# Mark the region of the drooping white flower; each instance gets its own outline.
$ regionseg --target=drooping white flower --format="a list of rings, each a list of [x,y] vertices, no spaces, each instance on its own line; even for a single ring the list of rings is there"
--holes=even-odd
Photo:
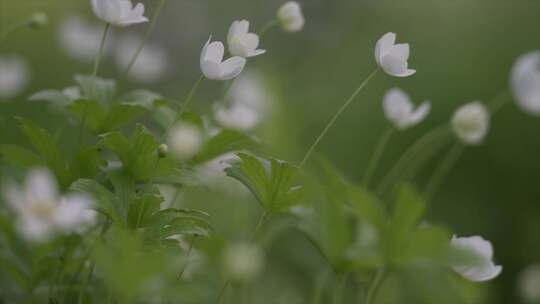
[[[536,115],[540,115],[540,51],[535,51],[521,56],[518,58],[512,68],[510,81],[512,91],[518,106],[524,111]]]
[[[458,237],[454,235],[451,241],[451,244],[454,248],[468,252],[474,255],[479,260],[475,263],[470,265],[454,265],[453,269],[462,276],[470,281],[479,282],[487,281],[493,279],[499,275],[502,270],[502,266],[493,264],[493,251],[492,244],[488,241],[479,236],[463,237]]]
[[[189,159],[197,154],[201,150],[203,143],[203,135],[200,129],[193,125],[185,123],[179,123],[170,130],[168,137],[168,145],[170,152],[180,160],[185,160]]]
[[[239,56],[235,56],[223,61],[224,53],[224,46],[222,42],[217,41],[211,42],[211,36],[204,46],[201,53],[200,62],[201,71],[206,78],[213,80],[229,80],[238,76],[242,71],[246,63],[246,59]]]
[[[402,44],[395,44],[396,37],[396,33],[389,32],[381,37],[376,43],[375,52],[375,59],[377,63],[387,74],[398,77],[407,77],[415,74],[416,70],[408,68],[408,61],[410,50],[409,44],[406,43]]]
[[[128,75],[128,77],[138,82],[145,83],[154,83],[163,77],[168,67],[169,61],[168,55],[166,51],[158,45],[146,43],[140,53],[135,63],[132,67]],[[119,38],[116,43],[115,46],[114,58],[117,65],[122,71],[126,69],[136,52],[141,42],[141,38],[134,34],[128,34]]]
[[[409,97],[405,92],[397,88],[392,88],[383,96],[383,109],[386,117],[397,129],[403,130],[413,126],[421,122],[429,114],[431,107],[430,101],[425,101],[414,110],[414,106]]]
[[[281,25],[284,30],[290,32],[296,32],[301,31],[305,24],[305,19],[303,15],[301,7],[299,3],[295,1],[289,1],[280,7],[277,12],[277,18]]]
[[[234,103],[228,107],[224,106],[218,106],[215,110],[214,116],[216,120],[222,127],[226,128],[239,130],[244,131],[250,130],[254,128],[260,122],[261,118],[255,109],[249,107],[243,104],[239,103]]]
[[[248,281],[254,279],[262,270],[264,266],[264,256],[262,250],[257,245],[245,243],[232,244],[225,250],[224,257],[224,265],[225,271],[231,279],[239,281]]]
[[[143,3],[138,3],[134,8],[131,0],[91,0],[91,4],[94,14],[100,19],[107,23],[118,26],[126,26],[139,23],[147,22],[149,20],[144,15],[144,11],[145,9]]]
[[[21,92],[28,83],[29,75],[27,64],[24,60],[17,56],[7,56],[3,57],[0,57],[0,101],[4,100],[8,100],[14,97]]]
[[[27,177],[25,185],[21,188],[15,185],[9,186],[6,190],[6,197],[8,202],[15,212],[17,217],[16,222],[16,226],[21,235],[29,240],[39,242],[47,241],[56,235],[64,233],[72,233],[77,232],[96,221],[96,212],[90,209],[93,203],[91,199],[83,195],[77,194],[71,194],[63,197],[58,194],[56,182],[49,171],[42,169],[34,169]]]
[[[527,303],[540,303],[540,264],[534,264],[529,266],[528,266],[523,270],[519,274],[517,282],[517,287],[520,295],[523,300]]]
[[[59,34],[59,40],[61,45],[68,55],[80,61],[90,62],[94,60],[103,32],[102,27],[90,23],[78,16],[70,16],[60,25]],[[108,53],[111,48],[105,45],[104,53]]]
[[[453,131],[462,142],[466,144],[475,145],[481,144],[489,129],[490,119],[490,115],[488,109],[480,101],[475,101],[461,106],[454,114],[451,121]]]
[[[265,53],[266,51],[261,49],[257,49],[259,45],[259,36],[254,33],[250,33],[249,30],[250,23],[246,20],[242,20],[240,21],[234,21],[231,26],[229,30],[227,38],[228,48],[229,52],[234,56],[238,56],[246,58],[251,57],[257,56]]]

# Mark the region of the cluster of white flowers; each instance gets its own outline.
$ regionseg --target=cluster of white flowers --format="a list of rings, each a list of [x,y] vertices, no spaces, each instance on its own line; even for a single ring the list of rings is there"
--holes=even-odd
[[[69,194],[65,196],[58,195],[56,181],[50,172],[44,169],[35,169],[28,174],[25,185],[22,188],[14,184],[7,186],[5,190],[7,201],[16,213],[17,227],[22,236],[31,241],[42,242],[49,240],[53,237],[60,234],[76,233],[95,222],[97,213],[90,209],[93,205],[93,201],[89,197],[78,194]]]

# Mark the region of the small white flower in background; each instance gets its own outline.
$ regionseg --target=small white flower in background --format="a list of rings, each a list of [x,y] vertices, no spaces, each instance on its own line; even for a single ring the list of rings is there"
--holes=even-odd
[[[229,80],[238,76],[242,71],[246,63],[246,59],[239,56],[235,56],[223,61],[224,53],[224,46],[222,42],[217,41],[211,42],[211,36],[204,46],[201,53],[200,60],[200,64],[201,70],[205,77],[212,80]]]
[[[451,241],[451,244],[454,248],[468,252],[477,257],[479,261],[473,265],[454,265],[453,269],[463,277],[474,282],[481,282],[493,279],[499,275],[502,270],[502,266],[495,265],[493,261],[493,251],[492,244],[488,241],[479,236],[463,237],[458,237],[454,235]]]
[[[516,61],[512,69],[510,82],[512,91],[518,105],[523,111],[536,115],[540,115],[540,52],[536,51],[520,56]]]
[[[160,80],[166,73],[169,61],[167,52],[159,46],[154,44],[145,44],[144,48],[141,51],[135,63],[129,72],[128,77],[138,82],[145,83],[154,83]],[[119,38],[116,43],[115,46],[114,58],[117,65],[122,71],[126,69],[136,52],[141,42],[141,38],[134,34],[128,34]]]
[[[527,267],[521,271],[518,277],[517,283],[517,287],[520,295],[523,300],[527,303],[540,303],[540,264],[534,264]]]
[[[269,91],[263,78],[259,73],[253,70],[247,70],[237,78],[231,88],[228,98],[230,102],[243,104],[257,111],[260,116],[265,116],[271,109],[270,99],[271,92]]]
[[[281,25],[284,30],[290,32],[297,32],[302,30],[305,23],[305,19],[303,15],[301,7],[299,3],[295,1],[289,1],[280,7],[277,12],[277,18]]]
[[[170,130],[168,137],[168,143],[169,151],[180,160],[185,160],[189,159],[197,154],[201,150],[203,143],[203,135],[200,129],[193,125],[185,123],[179,123]]]
[[[426,118],[430,111],[432,105],[427,100],[415,109],[414,106],[409,97],[405,92],[397,88],[392,88],[383,96],[383,108],[386,118],[399,129],[403,130],[413,126],[419,123]]]
[[[262,250],[257,245],[245,243],[238,243],[229,246],[224,253],[224,267],[227,274],[231,279],[239,281],[250,281],[260,274],[264,266],[264,256]]]
[[[27,64],[24,60],[17,56],[6,56],[4,57],[0,57],[0,100],[7,100],[14,97],[21,92],[28,83],[29,75]]]
[[[21,188],[15,185],[11,185],[5,189],[7,201],[16,213],[16,227],[23,237],[31,241],[40,242],[46,241],[59,234],[79,232],[87,226],[94,223],[97,215],[95,211],[89,209],[94,205],[92,200],[84,195],[76,194],[71,194],[61,197],[57,191],[57,185],[55,179],[48,170],[42,169],[35,169],[28,174],[25,185]]]
[[[234,129],[242,131],[247,131],[252,129],[257,126],[260,121],[261,121],[261,117],[258,112],[254,109],[250,107],[240,103],[234,103],[229,106],[220,106],[216,107],[214,115],[216,120],[218,124],[225,128]]]
[[[490,115],[487,107],[480,102],[476,101],[462,106],[454,113],[451,122],[453,131],[462,142],[466,144],[473,145],[481,144],[489,129],[490,119]]]
[[[228,33],[227,40],[229,52],[234,56],[246,57],[252,57],[260,55],[265,53],[266,51],[261,49],[257,49],[259,45],[259,36],[254,33],[250,33],[249,30],[250,23],[246,20],[242,20],[240,21],[234,21],[231,26]]]
[[[61,45],[67,54],[77,60],[88,62],[94,61],[97,51],[97,46],[99,46],[103,31],[103,27],[90,23],[78,16],[71,16],[61,23],[59,30],[59,40]],[[106,44],[104,52],[107,53],[111,50]]]
[[[81,98],[80,88],[76,86],[69,86],[71,87],[67,87],[62,90],[62,93],[72,101],[76,100]]]
[[[398,77],[406,77],[415,74],[416,70],[408,68],[408,61],[410,49],[409,44],[406,43],[402,44],[395,44],[396,34],[389,32],[377,41],[375,49],[375,59],[377,63],[387,74]]]
[[[144,15],[144,11],[145,9],[143,3],[138,3],[134,8],[131,0],[91,0],[91,5],[94,13],[98,18],[107,23],[118,26],[126,26],[139,23],[147,22],[149,20]]]

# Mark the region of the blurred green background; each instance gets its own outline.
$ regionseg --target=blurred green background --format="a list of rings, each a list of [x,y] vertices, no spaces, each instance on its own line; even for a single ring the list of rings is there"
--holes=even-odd
[[[274,101],[280,109],[259,133],[260,138],[271,147],[274,155],[287,160],[298,160],[327,122],[329,117],[376,66],[372,55],[375,43],[382,34],[390,31],[397,32],[397,41],[411,44],[410,66],[418,71],[412,78],[400,79],[378,74],[341,118],[320,145],[318,150],[354,181],[360,180],[376,143],[388,126],[382,112],[381,99],[387,89],[397,86],[408,92],[416,103],[432,100],[433,112],[420,126],[394,136],[387,149],[377,179],[381,177],[412,142],[430,129],[448,120],[459,105],[475,100],[488,102],[508,90],[509,71],[517,56],[540,48],[540,0],[302,0],[307,22],[304,31],[296,34],[285,34],[276,29],[268,33],[261,46],[269,52],[248,62],[264,76],[273,90]],[[510,102],[493,118],[490,132],[483,146],[468,148],[435,197],[428,220],[445,224],[461,235],[480,234],[494,243],[496,262],[504,266],[503,274],[487,286],[489,293],[486,303],[520,303],[516,291],[516,276],[522,268],[540,260],[540,118],[523,113]],[[51,16],[51,26],[41,31],[22,30],[10,36],[0,47],[0,54],[19,54],[28,61],[31,72],[31,82],[24,92],[11,102],[0,103],[0,143],[19,143],[20,134],[15,130],[13,115],[32,117],[53,131],[61,125],[60,116],[41,104],[25,102],[25,97],[44,88],[60,89],[72,84],[74,73],[90,73],[92,63],[82,64],[68,57],[59,44],[58,27],[64,17],[75,14],[94,20],[88,0],[0,0],[0,26],[4,28],[36,11],[44,11]],[[199,51],[211,32],[216,39],[224,40],[231,21],[242,18],[250,19],[256,30],[272,19],[276,9],[283,1],[273,0],[169,0],[150,39],[166,47],[172,60],[166,78],[158,84],[143,87],[181,100],[199,75]],[[201,113],[209,111],[223,84],[206,82],[195,102]],[[232,233],[252,228],[250,212],[235,214],[245,220],[233,225],[221,224]],[[441,154],[419,174],[413,183],[422,188]],[[107,58],[100,73],[101,77],[114,78],[119,75]],[[222,205],[214,208],[233,213],[244,205]],[[282,240],[291,246],[302,246],[291,236]],[[67,140],[76,136],[76,130],[65,130]],[[152,10],[157,0],[142,1]],[[145,26],[136,26],[127,30],[143,32]],[[137,84],[124,84],[123,90],[134,88]]]

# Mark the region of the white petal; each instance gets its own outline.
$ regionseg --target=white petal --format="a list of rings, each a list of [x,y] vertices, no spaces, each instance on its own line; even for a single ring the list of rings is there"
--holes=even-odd
[[[395,44],[396,34],[391,32],[384,34],[378,41],[377,41],[375,49],[375,59],[379,66],[383,65],[382,64],[382,59],[385,54],[389,52],[390,48]]]
[[[90,224],[94,223],[97,215],[97,213],[91,209],[93,202],[89,197],[83,195],[73,194],[65,197],[58,206],[53,219],[55,226],[61,231],[65,233],[74,232]]]
[[[516,101],[518,106],[524,111],[530,114],[536,115],[540,115],[540,52],[536,51],[520,56],[516,61],[512,68],[510,81],[512,92]]]
[[[478,257],[479,261],[471,265],[454,265],[453,269],[467,279],[476,282],[481,282],[493,279],[500,274],[502,270],[502,266],[495,265],[492,260],[493,255],[493,251],[491,243],[478,236],[466,237],[459,237],[453,236],[451,243],[453,247],[463,250],[468,251]]]
[[[222,73],[221,63],[219,63],[211,61],[203,61],[201,65],[201,70],[204,76],[209,79],[214,80],[220,80]]]
[[[35,169],[30,172],[27,178],[26,183],[25,190],[28,200],[52,201],[56,200],[58,195],[57,190],[57,185],[55,180],[52,174],[48,170],[44,169]]]
[[[390,90],[384,95],[383,100],[383,107],[384,113],[387,119],[399,128],[405,128],[408,121],[412,111],[412,104],[408,95],[404,92],[397,88],[395,88]]]
[[[142,3],[138,3],[135,8],[128,13],[121,21],[117,23],[118,25],[125,26],[139,23],[148,22],[148,18],[144,16],[144,6]]]
[[[245,20],[240,20],[242,21],[234,21],[231,26],[228,33],[227,39],[228,43],[231,43],[231,40],[235,38],[234,37],[247,34],[249,30],[249,21]]]
[[[411,114],[409,118],[409,125],[411,126],[415,125],[419,123],[425,119],[429,113],[431,109],[431,102],[427,101],[423,103],[412,113]]]
[[[242,71],[246,63],[246,59],[241,57],[233,57],[228,59],[221,64],[221,80],[229,80],[234,78],[238,76]]]
[[[410,49],[409,44],[405,44],[397,44],[393,46],[390,52],[394,54],[398,57],[404,59],[402,60],[407,61],[409,57],[410,51]]]
[[[464,143],[472,145],[477,145],[481,143],[489,130],[490,117],[488,109],[480,102],[474,102],[461,106],[454,114],[451,122],[452,128],[457,137]]]
[[[407,62],[402,59],[398,54],[394,54],[390,53],[388,54],[383,56],[381,60],[381,66],[384,71],[388,74],[394,76],[398,76],[403,75],[408,72],[407,71]]]
[[[115,23],[119,21],[122,16],[122,12],[124,5],[123,0],[92,0],[91,5],[92,3],[92,8],[95,15],[99,18],[108,23]]]
[[[208,44],[205,49],[205,53],[203,55],[204,61],[210,61],[214,62],[219,63],[223,60],[224,52],[224,46],[222,42],[216,41]]]

